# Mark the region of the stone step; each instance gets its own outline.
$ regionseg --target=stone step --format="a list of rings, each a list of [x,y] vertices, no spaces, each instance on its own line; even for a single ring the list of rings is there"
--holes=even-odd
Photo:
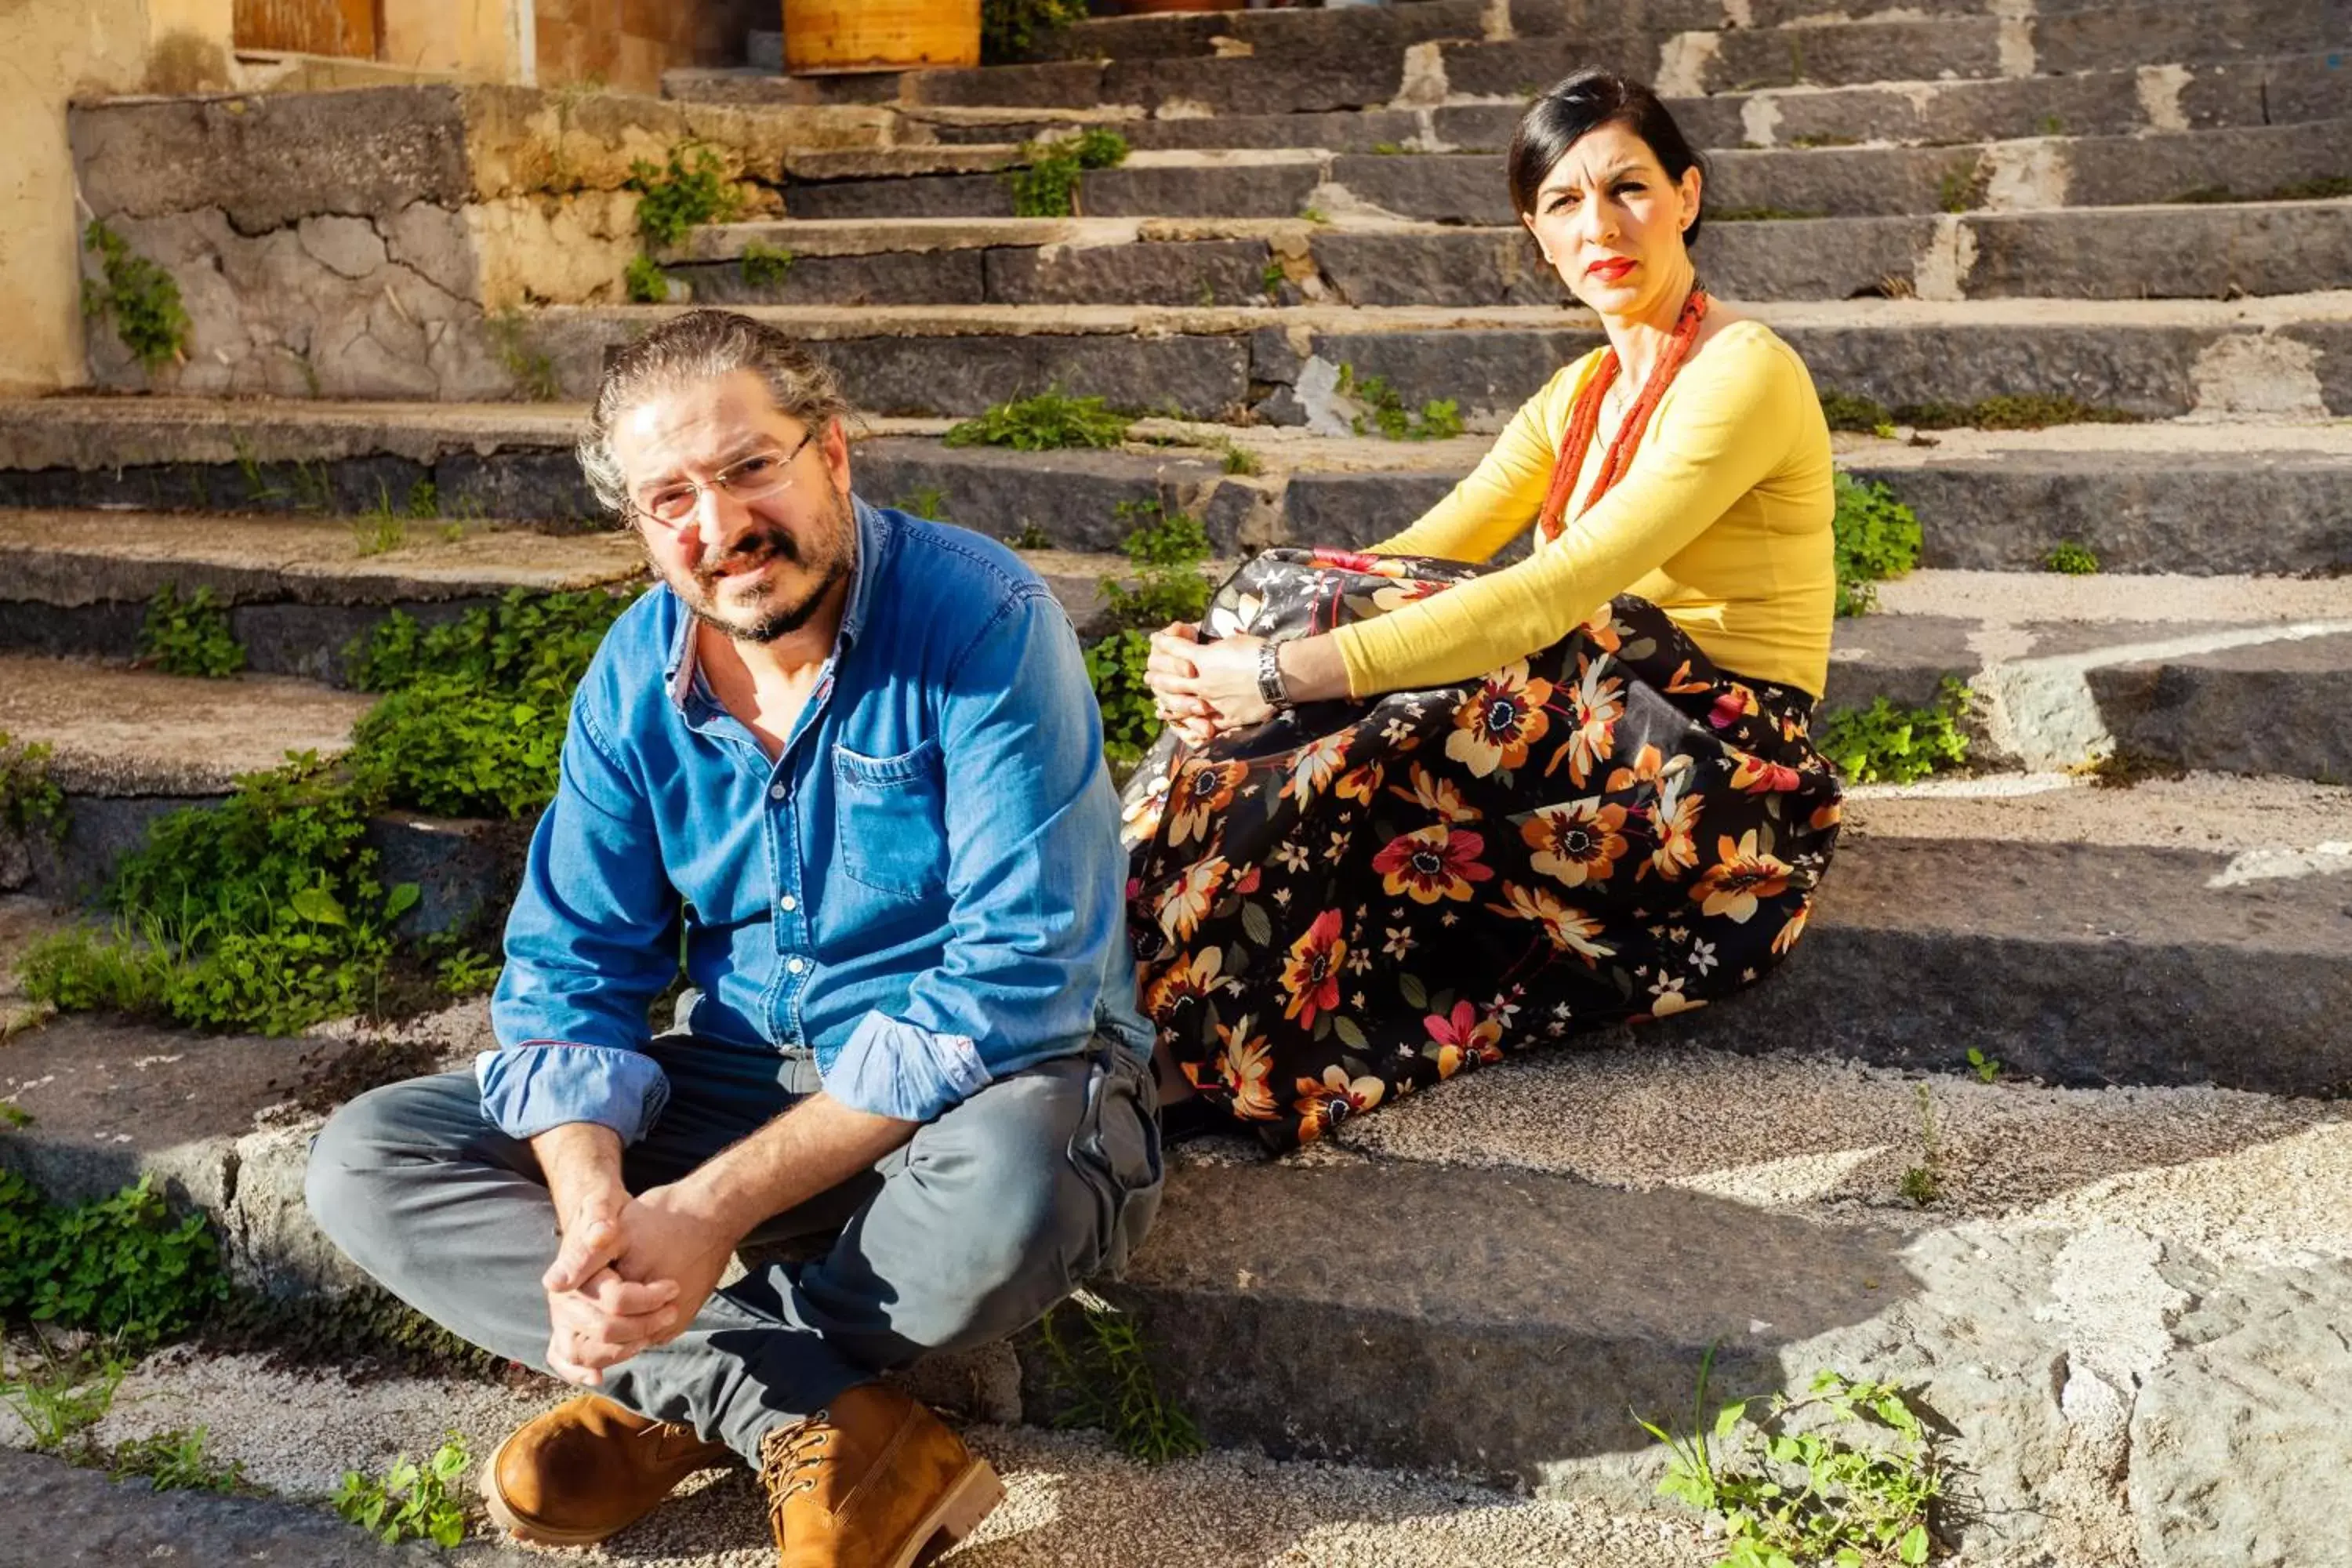
[[[1155,116],[1278,114],[1440,104],[1451,95],[1522,99],[1575,68],[1597,65],[1637,77],[1675,96],[1945,79],[2006,79],[2150,66],[2231,62],[2330,49],[2346,33],[2341,0],[2223,0],[2193,11],[2162,2],[2087,8],[2014,20],[1990,15],[1881,15],[1849,23],[1646,33],[1619,29],[1488,40],[1458,23],[1463,41],[1402,44],[1396,37],[1333,36],[1321,45],[1270,53],[1057,60],[988,68],[908,72],[893,77],[785,79],[750,71],[672,70],[664,77],[664,95],[691,101],[873,104],[1014,109],[1128,106]]]
[[[1213,308],[1319,302],[1367,307],[1572,306],[1572,297],[1519,226],[1468,227],[1399,219],[1380,206],[1335,221],[1300,221],[1294,210],[1265,217],[1031,219],[923,216],[825,218],[726,226],[694,235],[664,269],[699,303],[806,306],[1139,305]],[[1706,228],[1696,254],[1707,282],[1725,297],[1754,301],[1830,300],[1877,296],[1941,299],[2214,299],[2314,292],[2352,277],[2352,199],[2100,207],[2031,212],[1719,221]]]
[[[2333,1201],[2352,1153],[2340,1105],[2204,1088],[2063,1089],[2020,1080],[2046,1068],[1968,1017],[2012,987],[2046,1000],[2059,967],[2093,973],[2099,952],[2147,949],[2148,965],[2069,1012],[2154,1007],[2158,995],[2212,1028],[2184,1078],[2213,1058],[2274,1059],[2280,1005],[2228,1014],[2236,994],[2312,980],[2314,935],[2333,941],[2335,995],[2305,995],[2305,1022],[2344,998],[2345,936],[2284,919],[2288,891],[2329,882],[2329,871],[2246,881],[2242,868],[2342,819],[2343,795],[2191,780],[2123,795],[2078,789],[2007,801],[1858,799],[1813,931],[1785,970],[1740,1000],[1580,1050],[1536,1050],[1339,1126],[1329,1143],[1274,1163],[1223,1138],[1177,1152],[1157,1228],[1108,1297],[1139,1320],[1160,1385],[1218,1444],[1509,1481],[1576,1506],[1642,1510],[1660,1460],[1628,1416],[1684,1412],[1701,1353],[1717,1343],[1719,1395],[1803,1385],[1817,1367],[1904,1382],[1929,1404],[1977,1506],[1951,1521],[1961,1563],[2002,1562],[2093,1521],[2162,1538],[2170,1499],[2211,1481],[2172,1426],[2217,1396],[2278,1422],[2299,1399],[2226,1393],[2238,1364],[2294,1365],[2316,1395],[2345,1355],[2324,1329],[2336,1302],[2352,1301],[2352,1230]],[[32,1121],[0,1138],[0,1157],[68,1196],[105,1192],[149,1168],[218,1215],[238,1268],[283,1290],[353,1279],[306,1221],[299,1193],[312,1111],[364,1085],[341,1043],[191,1038],[71,1018],[22,1037],[0,1061],[0,1092]],[[1935,1030],[1939,1061],[1978,1046],[2000,1080],[1877,1068],[1782,1048],[1744,1056],[1706,1049],[1802,992],[1892,1032]],[[1958,961],[1832,991],[1875,934],[1863,914],[1897,897],[1884,882],[1958,827],[1983,864],[1898,919],[1964,923]],[[1057,1408],[1046,1354],[1026,1339],[1012,1393],[1001,1353],[961,1379],[966,1409],[1036,1421]],[[2125,933],[2077,934],[2084,904],[2235,864],[2242,873],[2170,919],[2136,902]],[[2053,836],[2096,858],[2097,874],[2046,883],[2041,912],[1999,891]],[[2074,1469],[2112,1473],[2075,1449],[2104,1418],[2133,1444],[2134,1489],[2063,1485]],[[425,1055],[457,1063],[488,1035],[478,1004],[424,1022]],[[183,1405],[167,1377],[146,1374],[127,1410],[192,1425],[220,1405]],[[336,1423],[308,1444],[266,1446],[292,1481],[347,1437]],[[2309,1347],[2229,1331],[2248,1319],[2310,1323]],[[1553,1562],[1521,1546],[1476,1551],[1406,1561]],[[1910,1167],[1933,1173],[1938,1194],[1924,1207],[1896,1196]],[[2235,1422],[2234,1475],[2273,1454]],[[1574,1563],[1682,1562],[1653,1550],[1597,1556],[1589,1542]],[[2246,922],[2294,928],[2251,963]],[[446,1418],[450,1401],[385,1396],[380,1406]],[[1513,1028],[1540,1042],[1550,1019],[1520,1014]],[[255,1369],[224,1368],[216,1387],[249,1386]],[[226,1444],[257,1428],[218,1421]],[[2045,1018],[2042,1045],[2071,1037]]]
[[[2352,436],[2329,424],[2219,422],[2074,426],[2024,432],[1948,430],[1910,440],[1838,436],[1841,466],[1887,486],[1919,515],[1929,567],[2033,573],[2062,542],[2088,547],[2107,574],[2339,574],[2352,554]],[[1038,531],[1062,550],[1116,552],[1132,523],[1118,509],[1154,502],[1199,513],[1219,551],[1231,553],[1284,542],[1367,544],[1409,524],[1479,460],[1488,437],[1414,443],[1324,436],[1298,426],[1243,428],[1141,420],[1118,450],[1031,453],[940,444],[941,422],[877,418],[856,449],[857,488],[873,501],[909,506],[1007,540]],[[594,507],[568,447],[583,411],[551,405],[500,426],[492,412],[449,405],[221,405],[200,400],[53,399],[0,405],[0,507],[184,510],[196,505],[185,470],[202,468],[221,444],[224,414],[247,422],[252,460],[310,471],[321,488],[352,489],[393,456],[427,473],[459,457],[487,487],[529,501],[552,520]],[[312,521],[321,551],[349,548],[351,525]],[[614,559],[547,542],[546,563]],[[1401,373],[1360,349],[1350,359],[1368,374]],[[537,546],[468,540],[467,550],[509,552]],[[1292,400],[1293,417],[1334,417],[1328,401],[1308,409]],[[105,527],[84,519],[78,536],[107,541]],[[1256,473],[1232,474],[1228,447]],[[1821,386],[1842,388],[1815,366]]]
[[[2344,148],[2352,137],[2352,121],[2336,119],[2271,127],[2095,137],[2042,136],[1942,147],[1874,146],[1723,150],[1709,157],[1706,210],[1720,223],[1746,215],[1793,217],[1858,217],[2135,205],[2352,192]],[[1338,217],[1366,212],[1430,223],[1517,227],[1502,154],[1496,152],[1356,153],[1284,148],[1133,153],[1124,164],[1081,174],[1075,197],[1077,211],[1093,217],[1295,217],[1310,209]],[[784,194],[793,218],[1007,217],[1013,216],[1012,183],[999,169],[1018,160],[1019,149],[979,145],[823,154],[803,163]],[[2183,248],[2201,242],[2183,234]]]
[[[482,530],[440,538],[441,525],[408,524],[414,541],[383,550],[369,536],[377,524],[299,519],[21,510],[0,511],[0,647],[10,651],[128,660],[138,655],[142,618],[148,602],[168,586],[183,597],[205,589],[228,612],[229,629],[246,651],[249,671],[343,685],[350,647],[381,618],[397,610],[431,626],[516,589],[550,592],[619,587],[643,578],[643,557],[634,540],[621,531],[554,538],[517,531]]]
[[[2095,137],[2230,128],[2257,128],[2345,117],[2348,94],[2339,53],[2324,51],[2197,64],[2142,65],[2065,74],[1985,79],[1936,79],[1833,88],[1804,87],[1667,97],[1668,107],[1693,145],[1710,150],[1865,143],[1953,145],[2052,135]],[[1517,79],[1503,101],[1454,101],[1428,106],[1314,112],[1142,117],[1131,107],[1044,112],[909,106],[899,110],[903,141],[942,143],[1013,143],[1078,122],[1112,123],[1137,150],[1298,147],[1370,154],[1386,147],[1500,152],[1507,147],[1525,104]],[[786,79],[724,78],[734,92],[755,99],[762,84]]]
[[[1468,417],[1502,416],[1599,338],[1580,315],[1528,307],[1253,310],[1152,307],[751,307],[752,312],[823,347],[866,406],[883,415],[961,416],[1054,386],[1122,406],[1192,418],[1303,420],[1294,388],[1311,358],[1382,376],[1410,406],[1450,397]],[[2249,408],[2316,415],[2352,412],[2351,293],[2241,300],[1861,300],[1761,303],[1754,309],[1804,356],[1818,384],[1894,405],[1973,402],[2000,394],[2058,394],[2151,418]],[[530,329],[562,395],[591,395],[606,353],[677,307],[552,307],[535,315]]]

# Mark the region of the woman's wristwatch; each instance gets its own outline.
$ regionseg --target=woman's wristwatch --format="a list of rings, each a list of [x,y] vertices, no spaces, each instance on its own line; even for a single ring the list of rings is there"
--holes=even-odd
[[[1256,672],[1259,695],[1276,712],[1294,707],[1279,666],[1279,643],[1269,638],[1259,646]]]

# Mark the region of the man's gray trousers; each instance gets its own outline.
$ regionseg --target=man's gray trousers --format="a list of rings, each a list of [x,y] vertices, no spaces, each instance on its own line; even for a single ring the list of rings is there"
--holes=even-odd
[[[776,1217],[751,1239],[762,1244],[840,1232],[814,1261],[761,1266],[712,1295],[684,1334],[606,1371],[600,1393],[648,1417],[688,1424],[754,1461],[764,1432],[821,1409],[840,1391],[927,1353],[999,1340],[1034,1321],[1097,1268],[1115,1268],[1147,1231],[1160,1197],[1160,1144],[1150,1068],[1123,1049],[1098,1041],[1087,1055],[1054,1059],[993,1082],[929,1124],[873,1170]],[[554,1209],[531,1148],[486,1120],[472,1075],[454,1072],[376,1089],[341,1109],[314,1142],[306,1184],[310,1208],[323,1230],[360,1267],[425,1315],[489,1352],[545,1371],[550,1322],[540,1279],[558,1252]],[[677,1180],[818,1087],[812,1059],[672,1034],[651,1043],[669,1079],[670,1100],[652,1131],[624,1154],[624,1180],[634,1193]]]

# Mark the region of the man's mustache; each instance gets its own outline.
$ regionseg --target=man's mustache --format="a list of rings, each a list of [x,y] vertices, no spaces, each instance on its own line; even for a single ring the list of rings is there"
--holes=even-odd
[[[779,560],[798,564],[803,558],[797,541],[786,531],[770,529],[746,534],[723,554],[698,563],[693,573],[698,584],[705,588],[713,587],[722,576]]]

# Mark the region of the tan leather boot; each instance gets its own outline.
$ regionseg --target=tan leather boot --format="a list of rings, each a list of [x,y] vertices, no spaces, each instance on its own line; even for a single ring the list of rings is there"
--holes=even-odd
[[[866,1383],[842,1393],[826,1411],[767,1434],[761,1444],[761,1474],[782,1568],[914,1568],[930,1562],[971,1531],[1003,1496],[1003,1488],[990,1465],[979,1459],[930,1412],[895,1387]]]
[[[730,1462],[735,1457],[726,1445],[702,1442],[690,1426],[650,1420],[601,1396],[577,1396],[516,1429],[494,1450],[481,1471],[480,1488],[490,1515],[499,1525],[525,1542],[550,1546],[580,1546],[599,1542],[645,1516],[689,1475]]]

